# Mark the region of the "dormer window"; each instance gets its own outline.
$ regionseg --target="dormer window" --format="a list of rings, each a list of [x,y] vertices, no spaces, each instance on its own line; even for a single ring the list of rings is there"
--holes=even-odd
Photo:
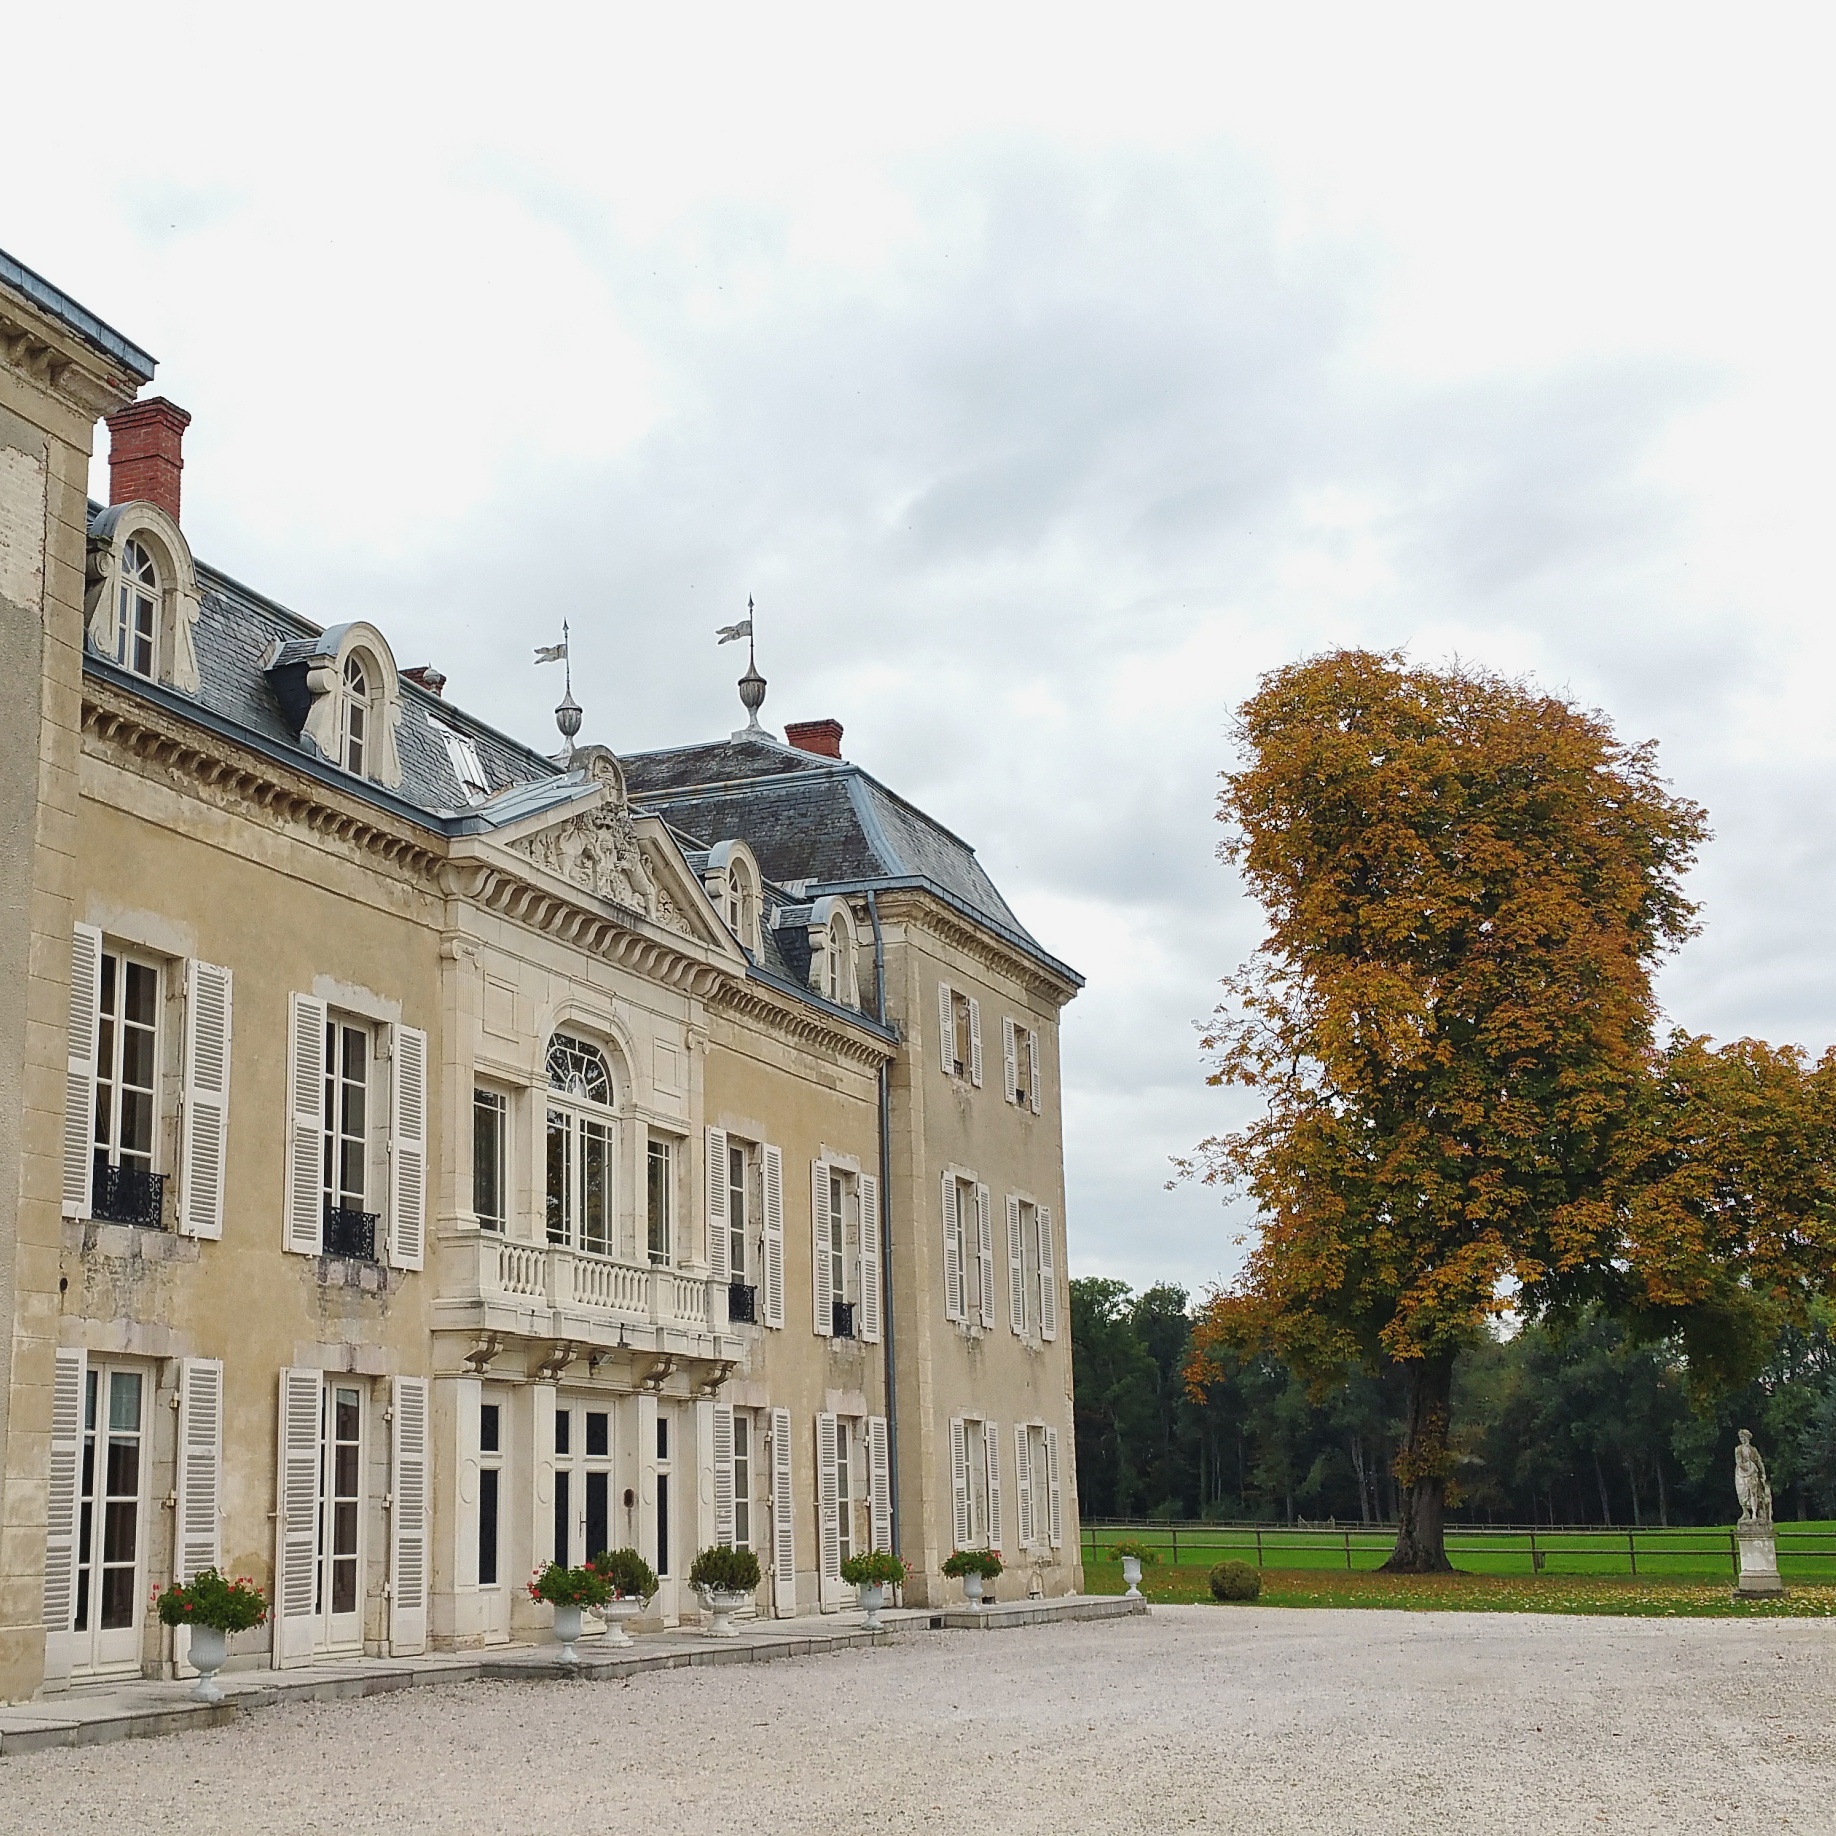
[[[711,849],[703,874],[703,884],[718,915],[741,946],[756,957],[760,951],[761,881],[756,862],[743,842],[728,839]]]
[[[346,696],[343,763],[346,769],[358,776],[364,775],[365,752],[370,716],[370,685],[361,657],[354,654],[347,659],[343,673]]]
[[[283,718],[312,753],[353,775],[397,790],[404,781],[397,735],[403,707],[398,675],[386,641],[375,627],[362,622],[332,628],[315,636],[275,642],[263,664]]]
[[[117,651],[114,660],[132,672],[150,680],[155,679],[158,617],[161,585],[157,567],[150,551],[137,540],[129,539],[124,546],[119,572],[117,607]]]
[[[851,979],[848,974],[849,940],[844,925],[837,919],[828,926],[828,946],[825,952],[825,993],[828,999],[839,1004],[852,1004]]]
[[[843,899],[828,897],[818,901],[811,913],[808,934],[811,948],[810,985],[826,999],[840,1006],[859,1007],[859,998],[856,974],[856,946],[852,918]]]

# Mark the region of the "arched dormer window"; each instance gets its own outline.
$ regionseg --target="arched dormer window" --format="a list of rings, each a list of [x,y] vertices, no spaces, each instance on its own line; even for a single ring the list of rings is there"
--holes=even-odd
[[[549,1092],[546,1133],[546,1229],[549,1243],[599,1256],[612,1254],[616,1219],[615,1130],[612,1083],[605,1056],[595,1045],[570,1035],[558,1033],[552,1038],[547,1058]]]
[[[403,774],[397,736],[402,710],[400,686],[393,658],[379,630],[365,622],[335,627],[317,635],[275,642],[264,665],[284,719],[307,747],[332,764],[392,789],[401,787]]]
[[[730,840],[720,843],[710,852],[704,874],[704,886],[723,922],[741,946],[757,957],[760,951],[761,881],[757,863],[744,843]]]
[[[117,662],[135,674],[151,680],[156,679],[158,617],[161,591],[159,572],[150,550],[132,537],[124,545],[119,570],[117,596]]]
[[[366,742],[371,722],[371,688],[361,652],[355,652],[346,659],[343,671],[345,703],[343,721],[343,765],[358,777],[364,775]]]
[[[200,681],[194,633],[200,610],[199,591],[189,550],[175,522],[154,504],[134,502],[113,506],[97,515],[90,528],[86,566],[85,617],[90,651],[144,679],[162,683],[190,696],[199,693]]]
[[[812,987],[825,998],[841,1006],[858,1007],[859,999],[856,966],[857,947],[853,920],[844,899],[829,897],[819,900],[812,910],[808,930],[811,952],[810,977]]]

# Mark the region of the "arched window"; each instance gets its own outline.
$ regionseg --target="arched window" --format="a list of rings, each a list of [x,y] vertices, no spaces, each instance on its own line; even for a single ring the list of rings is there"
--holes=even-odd
[[[727,882],[727,925],[741,945],[756,952],[758,903],[756,890],[749,871],[744,862],[736,858],[730,864]]]
[[[116,662],[136,674],[151,680],[155,675],[160,578],[150,551],[134,538],[125,543],[119,570]]]
[[[550,1091],[547,1115],[547,1235],[550,1243],[594,1254],[610,1255],[613,1241],[615,1178],[611,1080],[604,1055],[592,1044],[566,1034],[555,1034],[546,1059]]]
[[[853,1005],[852,975],[852,940],[844,919],[838,916],[829,923],[826,956],[826,986],[824,991],[828,999],[840,1005]]]
[[[369,680],[361,656],[354,653],[345,661],[343,675],[346,697],[344,728],[344,767],[356,775],[363,776],[371,709]]]

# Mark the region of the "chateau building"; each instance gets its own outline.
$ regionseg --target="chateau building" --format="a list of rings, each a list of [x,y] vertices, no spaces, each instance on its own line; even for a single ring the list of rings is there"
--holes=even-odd
[[[634,1546],[660,1575],[651,1625],[699,1612],[685,1575],[698,1549],[731,1543],[759,1554],[758,1614],[795,1616],[851,1606],[839,1567],[855,1550],[895,1547],[911,1566],[908,1602],[955,1597],[939,1566],[957,1546],[1002,1550],[1001,1598],[1079,1587],[1058,1068],[1058,1014],[1081,983],[1031,937],[963,842],[842,756],[836,722],[764,730],[757,672],[741,682],[750,724],[725,741],[624,757],[593,743],[549,759],[464,712],[433,668],[403,668],[377,625],[310,622],[193,557],[181,520],[184,411],[148,398],[153,360],[44,280],[0,254],[0,698],[0,1300],[14,1326],[0,1405],[0,1697],[122,1674],[183,1674],[185,1647],[148,1609],[152,1587],[216,1564],[270,1590],[272,1623],[232,1641],[232,1662],[283,1664],[544,1639],[548,1620],[522,1586],[539,1564]],[[87,502],[87,463],[96,421],[109,422],[110,505]]]

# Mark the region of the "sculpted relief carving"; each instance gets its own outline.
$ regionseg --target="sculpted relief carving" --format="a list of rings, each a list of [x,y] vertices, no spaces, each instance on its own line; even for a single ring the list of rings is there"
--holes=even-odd
[[[599,897],[658,918],[665,899],[638,844],[617,760],[603,748],[592,748],[584,762],[588,777],[604,786],[605,795],[598,807],[511,845],[540,865]]]

